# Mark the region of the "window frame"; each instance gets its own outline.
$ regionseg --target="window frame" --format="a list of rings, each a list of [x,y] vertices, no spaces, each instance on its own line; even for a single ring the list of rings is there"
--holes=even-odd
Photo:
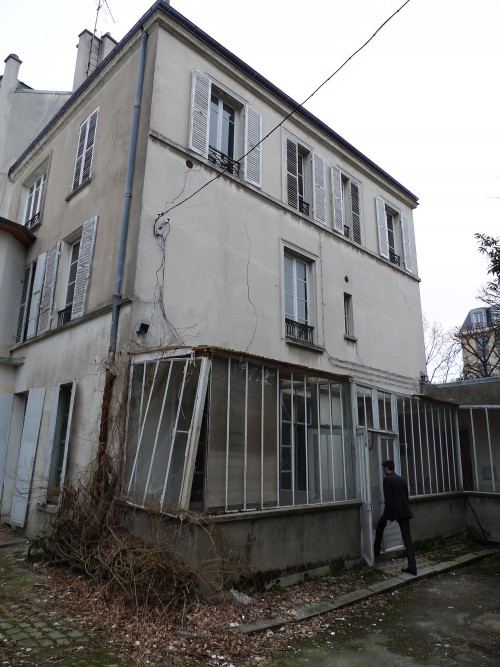
[[[343,297],[344,313],[344,338],[352,341],[356,341],[357,339],[354,332],[353,304],[353,299],[351,294],[344,293]]]
[[[363,203],[361,183],[342,168],[337,165],[331,165],[332,195],[333,225],[335,231],[359,245],[363,244],[363,232],[362,228],[363,220],[362,201]],[[355,192],[357,195],[357,208],[356,205]]]
[[[281,251],[282,309],[283,337],[286,342],[315,348],[320,345],[320,334],[318,325],[319,321],[317,303],[318,305],[317,264],[319,258],[283,241]],[[297,319],[297,299],[298,295],[296,281],[293,285],[294,292],[287,295],[286,274],[286,257],[292,260],[295,268],[300,261],[305,267],[306,299],[306,318]],[[292,297],[294,301],[293,314],[294,318],[288,317],[287,296]],[[296,270],[292,276],[292,280],[296,280]]]
[[[380,256],[387,260],[392,264],[413,274],[413,257],[410,233],[410,221],[408,216],[400,210],[388,202],[382,196],[377,196],[375,200],[377,226]],[[393,246],[390,245],[389,234],[388,216],[391,216],[393,223]]]
[[[71,192],[75,191],[83,185],[91,180],[91,174],[95,147],[97,135],[97,127],[99,111],[99,106],[81,123],[78,133],[78,138],[76,156],[72,182],[71,187]]]

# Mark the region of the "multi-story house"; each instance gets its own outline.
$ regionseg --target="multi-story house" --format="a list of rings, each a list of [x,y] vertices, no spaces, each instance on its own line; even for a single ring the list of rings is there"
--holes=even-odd
[[[458,333],[462,349],[463,373],[465,379],[470,379],[496,376],[500,376],[500,307],[487,306],[472,309],[468,314]]]
[[[231,547],[243,551],[248,563],[259,570],[284,569],[342,558],[372,558],[372,519],[381,505],[382,459],[391,458],[408,478],[417,516],[417,540],[464,531],[455,408],[417,396],[426,373],[413,219],[417,197],[347,141],[164,2],[157,2],[88,76],[9,170],[10,206],[2,224],[0,242],[15,249],[17,259],[1,318],[11,339],[0,368],[2,386],[0,452],[3,474],[2,519],[35,535],[55,509],[63,485],[75,483],[103,445],[113,452],[117,468],[122,464],[120,493],[135,513],[136,531],[151,508],[171,517],[191,509],[210,515]],[[36,225],[24,229],[32,179],[45,173],[43,208]],[[193,521],[188,558],[197,558],[207,544]],[[88,39],[80,41],[79,60],[88,61]]]

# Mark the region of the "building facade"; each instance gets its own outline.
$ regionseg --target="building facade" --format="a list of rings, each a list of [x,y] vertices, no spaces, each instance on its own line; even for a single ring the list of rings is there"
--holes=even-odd
[[[76,482],[95,457],[106,406],[106,432],[121,482],[120,495],[135,512],[133,529],[140,533],[150,510],[170,516],[195,511],[211,516],[232,548],[242,551],[248,563],[258,570],[281,570],[343,558],[373,560],[372,520],[381,507],[382,459],[391,458],[408,478],[418,517],[427,515],[430,502],[446,513],[447,535],[464,531],[456,409],[421,396],[421,382],[426,373],[413,219],[416,196],[327,126],[165,3],[159,1],[87,77],[8,171],[11,194],[2,233],[19,257],[6,315],[5,350],[0,369],[3,431],[0,442],[3,473],[1,519],[35,536],[50,518],[64,485]],[[18,238],[31,203],[30,182],[44,185],[43,207],[28,237]],[[185,557],[197,560],[207,547],[200,532],[191,541]],[[444,534],[438,518],[421,527],[421,539]],[[387,536],[386,548],[400,543],[398,533]],[[114,377],[111,404],[105,386]]]

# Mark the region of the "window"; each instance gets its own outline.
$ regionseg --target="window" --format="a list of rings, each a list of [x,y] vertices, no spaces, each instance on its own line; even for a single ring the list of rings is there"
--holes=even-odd
[[[412,252],[411,248],[409,220],[407,216],[399,213],[393,208],[388,205],[382,197],[376,197],[376,208],[378,232],[379,246],[380,255],[397,266],[401,266],[401,255],[403,256],[404,266],[410,273],[413,269]]]
[[[239,176],[241,172],[246,181],[257,187],[261,187],[261,146],[262,128],[261,115],[256,110],[240,101],[236,97],[216,86],[209,77],[198,70],[194,70],[193,77],[189,147],[232,175]],[[242,170],[238,155],[244,155]]]
[[[58,242],[47,251],[39,255],[25,270],[15,342],[18,343],[37,335],[44,333],[50,328],[60,245]]]
[[[324,159],[300,143],[293,137],[285,132],[284,143],[285,202],[303,214],[309,217],[312,204],[314,219],[324,224],[326,220]]]
[[[97,215],[83,225],[80,237],[66,244],[65,255],[67,275],[63,300],[64,308],[58,312],[58,326],[62,326],[83,315],[88,283],[89,280],[94,247],[97,222]]]
[[[98,113],[99,109],[96,109],[80,126],[75,166],[72,184],[72,192],[76,189],[90,178],[97,123]]]
[[[47,172],[45,171],[29,186],[27,196],[26,209],[24,219],[24,223],[27,228],[30,229],[40,222]]]
[[[209,148],[208,159],[212,162],[222,167],[232,174],[238,175],[239,169],[239,163],[234,160],[235,123],[236,111],[228,104],[212,93],[210,107],[209,134]]]
[[[484,325],[486,322],[486,314],[484,309],[480,310],[474,311],[471,311],[471,321],[472,325]]]
[[[354,339],[353,307],[352,304],[352,297],[350,294],[344,293],[344,333],[346,338]]]
[[[357,243],[361,245],[361,208],[360,185],[344,173],[336,166],[332,166],[332,186],[333,200],[334,230],[342,234]]]
[[[67,466],[68,450],[75,389],[75,382],[59,385],[53,388],[50,418],[47,435],[44,465],[44,483],[47,493],[46,499],[48,503],[57,503],[64,485]]]
[[[285,332],[287,338],[311,344],[313,343],[314,328],[311,324],[310,271],[310,262],[290,254],[284,254],[284,286],[285,308]]]

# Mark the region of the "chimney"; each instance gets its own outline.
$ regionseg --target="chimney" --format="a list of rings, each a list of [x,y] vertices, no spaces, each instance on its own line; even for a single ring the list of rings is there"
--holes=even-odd
[[[5,65],[1,88],[3,90],[4,94],[11,93],[17,88],[18,82],[18,77],[20,66],[22,62],[16,54],[9,54],[5,60]]]
[[[84,30],[79,36],[79,42],[77,46],[78,50],[73,85],[73,92],[77,89],[96,68],[99,62],[99,54],[101,47],[101,40],[88,30]]]
[[[109,32],[106,32],[101,38],[101,48],[100,52],[99,63],[101,63],[106,57],[115,47],[117,44],[117,40],[113,39]]]

